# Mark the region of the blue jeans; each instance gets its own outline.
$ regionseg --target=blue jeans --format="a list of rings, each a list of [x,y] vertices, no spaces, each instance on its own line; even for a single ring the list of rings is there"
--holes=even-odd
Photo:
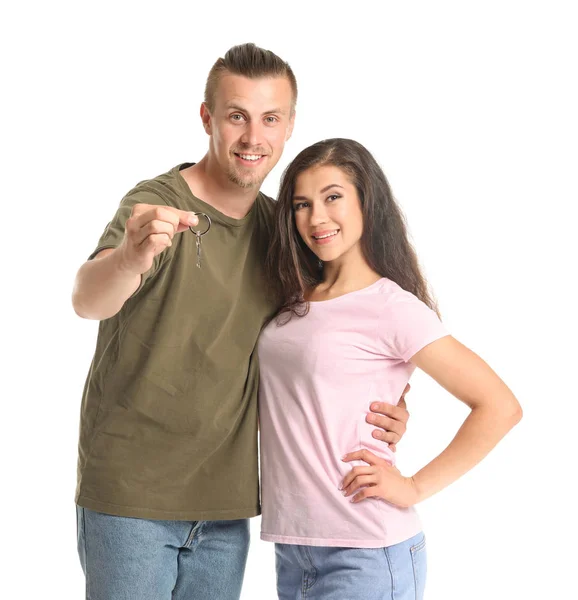
[[[424,534],[420,533],[406,541],[389,547],[372,549],[306,546],[300,545],[276,544],[277,588],[279,600],[423,600],[427,564]]]
[[[86,581],[86,600],[239,600],[249,544],[249,520],[215,521],[173,521],[151,520],[113,516],[77,507],[78,549]]]

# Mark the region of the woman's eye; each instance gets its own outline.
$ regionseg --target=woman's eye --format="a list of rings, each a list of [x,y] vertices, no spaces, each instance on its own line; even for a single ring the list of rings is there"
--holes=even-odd
[[[308,206],[308,203],[304,202],[302,202],[294,205],[294,211],[297,211]]]
[[[334,201],[342,196],[335,194],[328,196],[328,200]]]

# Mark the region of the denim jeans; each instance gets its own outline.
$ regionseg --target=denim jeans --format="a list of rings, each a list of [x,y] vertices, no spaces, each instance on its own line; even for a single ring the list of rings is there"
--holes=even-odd
[[[276,544],[277,588],[279,600],[423,600],[427,564],[424,534],[420,533],[406,541],[389,547],[369,549]]]
[[[113,516],[77,507],[78,549],[82,567],[86,576],[86,600],[239,600],[249,544],[249,520],[215,521],[173,521],[151,520]]]

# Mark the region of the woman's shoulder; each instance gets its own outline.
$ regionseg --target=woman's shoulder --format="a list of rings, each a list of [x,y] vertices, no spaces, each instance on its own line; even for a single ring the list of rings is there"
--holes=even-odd
[[[408,302],[415,301],[420,302],[420,300],[412,293],[404,289],[398,284],[392,280],[384,277],[378,283],[376,287],[376,292],[388,302]]]
[[[400,285],[388,278],[383,278],[376,290],[380,297],[379,305],[383,313],[388,314],[390,317],[402,314],[409,315],[425,312],[434,312],[429,306],[414,294],[402,288]]]

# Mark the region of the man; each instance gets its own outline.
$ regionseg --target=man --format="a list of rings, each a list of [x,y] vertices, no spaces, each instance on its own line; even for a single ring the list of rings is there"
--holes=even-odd
[[[73,297],[74,308],[81,317],[101,320],[96,350],[85,388],[81,416],[77,501],[79,551],[87,582],[87,596],[94,600],[238,599],[248,550],[248,519],[259,514],[257,451],[257,401],[258,367],[254,349],[262,324],[276,311],[263,286],[262,266],[269,236],[273,204],[258,188],[279,159],[294,126],[297,85],[289,65],[271,52],[247,43],[233,48],[210,69],[200,116],[209,138],[209,150],[199,163],[181,165],[152,180],[142,182],[127,194],[90,258],[78,271]],[[376,425],[383,427],[382,440],[396,443],[403,434],[408,415],[404,408],[380,405]],[[200,233],[210,225],[210,230],[200,239],[202,254],[197,268],[197,237],[188,226]]]

